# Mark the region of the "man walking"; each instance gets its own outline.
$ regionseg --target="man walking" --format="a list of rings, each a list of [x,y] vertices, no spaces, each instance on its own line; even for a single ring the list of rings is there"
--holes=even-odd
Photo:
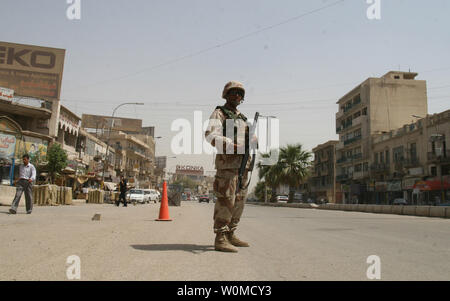
[[[31,214],[33,207],[33,199],[32,195],[33,183],[36,179],[36,170],[34,166],[29,162],[29,154],[24,154],[22,160],[23,158],[23,165],[20,165],[19,170],[19,179],[14,181],[15,185],[17,186],[16,190],[16,194],[9,211],[12,214],[16,214],[17,210],[22,194],[25,193],[26,209],[27,214]]]
[[[123,178],[125,177],[121,176],[121,180],[119,184],[119,188],[120,194],[118,201],[116,202],[116,206],[119,206],[122,199],[123,201],[124,207],[127,207],[126,193],[127,191],[127,181]]]
[[[215,109],[210,118],[209,124],[205,134],[206,140],[218,150],[215,162],[216,171],[217,170],[213,187],[217,200],[215,204],[214,215],[215,250],[225,252],[237,252],[236,247],[249,247],[248,243],[240,240],[235,234],[241,215],[242,215],[247,194],[247,189],[239,189],[238,184],[239,171],[244,155],[244,149],[248,133],[247,118],[237,110],[237,106],[243,101],[245,94],[245,90],[242,84],[238,82],[234,81],[227,83],[223,91],[222,96],[226,100],[226,104]],[[242,183],[247,183],[250,160],[248,160],[243,178]]]

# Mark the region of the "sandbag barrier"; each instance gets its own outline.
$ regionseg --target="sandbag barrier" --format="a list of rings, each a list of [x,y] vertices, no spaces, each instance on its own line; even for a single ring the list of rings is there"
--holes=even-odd
[[[49,206],[68,205],[72,204],[72,187],[66,187],[54,185],[35,185],[32,192],[33,194],[33,204],[40,206]]]
[[[89,190],[87,203],[103,204],[104,202],[104,197],[105,193],[103,190],[99,190],[95,189],[96,190]]]

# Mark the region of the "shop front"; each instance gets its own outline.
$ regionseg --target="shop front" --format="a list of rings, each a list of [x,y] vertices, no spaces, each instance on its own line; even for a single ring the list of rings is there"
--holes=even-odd
[[[0,116],[0,185],[13,185],[14,177],[14,169],[16,158],[17,153],[17,149],[19,146],[18,141],[22,140],[22,130],[19,124],[10,118],[5,116]]]

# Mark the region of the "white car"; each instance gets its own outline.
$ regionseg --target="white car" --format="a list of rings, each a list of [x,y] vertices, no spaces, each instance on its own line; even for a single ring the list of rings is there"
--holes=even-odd
[[[152,202],[157,203],[158,199],[159,199],[159,195],[157,191],[153,189],[144,189],[144,193],[146,202],[148,203]]]
[[[146,202],[146,198],[143,189],[131,189],[128,194],[127,198],[129,202],[136,203],[144,203]]]
[[[276,196],[276,201],[279,203],[287,203],[289,199],[289,197],[284,195],[280,195]]]

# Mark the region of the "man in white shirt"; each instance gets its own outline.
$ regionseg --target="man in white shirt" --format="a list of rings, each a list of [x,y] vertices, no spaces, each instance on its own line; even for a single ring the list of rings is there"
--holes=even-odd
[[[23,165],[20,165],[19,170],[19,179],[14,181],[17,187],[16,190],[16,194],[9,211],[12,214],[17,214],[17,209],[22,195],[25,191],[26,210],[27,214],[31,214],[33,207],[33,200],[32,195],[33,183],[36,179],[36,170],[34,166],[29,162],[29,155],[25,154],[23,157]]]

